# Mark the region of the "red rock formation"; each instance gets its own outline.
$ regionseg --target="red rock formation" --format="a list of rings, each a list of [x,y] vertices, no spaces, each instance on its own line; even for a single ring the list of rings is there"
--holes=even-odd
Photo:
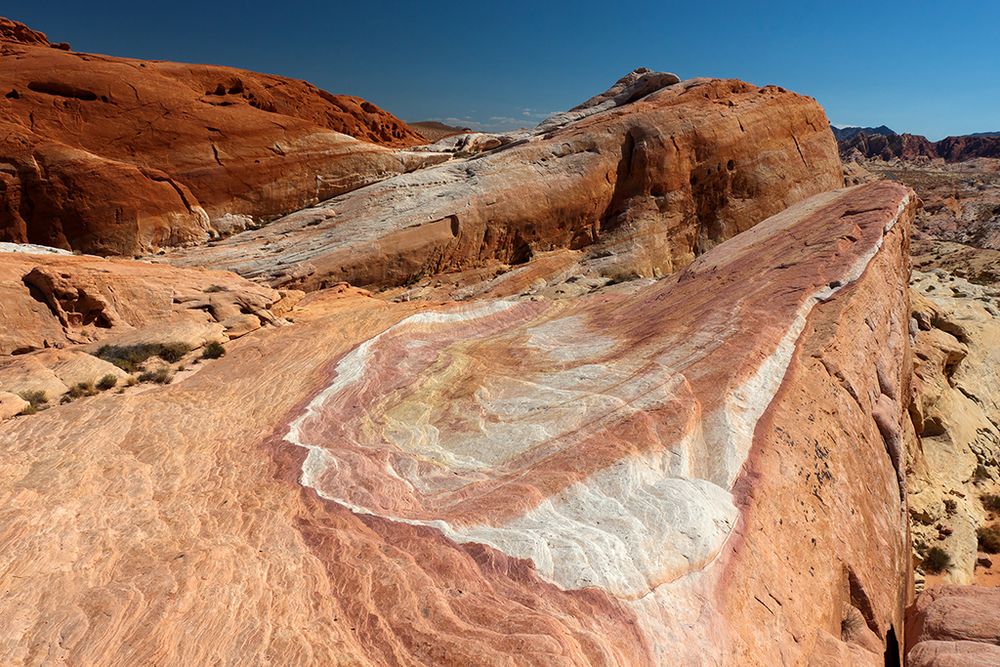
[[[412,167],[427,159],[398,155],[378,145],[398,147],[423,143],[423,139],[396,118],[360,98],[332,95],[306,82],[230,68],[109,57],[52,49],[43,35],[11,21],[0,24],[0,198],[0,241],[27,241],[100,253],[130,254],[207,239],[214,226],[225,232],[235,224],[242,228],[249,219],[269,219]]]
[[[235,236],[220,243],[172,254],[170,260],[181,264],[218,266],[281,284],[313,289],[344,280],[357,285],[387,286],[404,284],[421,276],[476,267],[491,261],[522,264],[536,252],[564,248],[585,248],[606,258],[601,270],[610,277],[665,275],[690,263],[695,256],[799,200],[842,184],[842,172],[833,137],[821,108],[814,100],[774,87],[759,88],[738,81],[697,79],[665,87],[635,102],[621,92],[622,104],[565,124],[479,156],[388,179],[376,185],[286,217],[264,229]],[[647,74],[638,83],[654,79],[668,85],[674,78],[663,80]]]
[[[104,395],[3,423],[0,432],[0,503],[9,519],[0,524],[0,588],[0,643],[14,662],[207,664],[213,662],[377,665],[808,664],[883,665],[901,631],[909,567],[900,455],[908,440],[907,231],[913,214],[908,191],[896,184],[880,183],[814,197],[711,249],[674,278],[622,285],[566,301],[499,300],[460,304],[389,303],[346,288],[318,291],[301,302],[292,324],[231,342],[229,354],[173,385],[120,396]]]
[[[1000,158],[1000,136],[992,135],[973,135],[951,136],[937,142],[931,142],[925,136],[909,134],[878,134],[859,132],[839,141],[840,153],[846,156],[856,150],[865,158],[878,158],[887,161],[896,158],[907,160],[913,160],[922,157],[933,158],[940,157],[949,162],[961,162],[977,158]]]

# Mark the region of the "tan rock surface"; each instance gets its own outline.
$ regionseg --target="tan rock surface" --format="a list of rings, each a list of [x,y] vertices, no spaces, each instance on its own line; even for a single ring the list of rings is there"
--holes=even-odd
[[[386,302],[346,286],[311,293],[297,305],[294,325],[262,329],[228,344],[229,354],[169,386],[89,399],[0,425],[0,502],[6,518],[0,525],[0,646],[13,663],[472,664],[821,664],[827,656],[850,656],[856,665],[882,665],[901,628],[908,587],[905,503],[900,491],[904,449],[910,446],[907,234],[913,211],[906,189],[883,183],[813,198],[706,253],[679,275],[560,300],[502,299],[466,303]],[[843,634],[843,618],[860,613],[867,630]]]
[[[3,391],[0,391],[0,420],[8,419],[21,413],[29,407],[29,403],[15,394]]]
[[[974,581],[978,555],[976,530],[987,520],[980,496],[1000,491],[1000,353],[1000,289],[972,284],[939,268],[929,273],[915,272],[912,284],[916,363],[917,395],[914,415],[922,441],[910,466],[910,510],[914,520],[913,531],[918,557],[934,546],[945,549],[953,563],[936,581],[969,584]]]

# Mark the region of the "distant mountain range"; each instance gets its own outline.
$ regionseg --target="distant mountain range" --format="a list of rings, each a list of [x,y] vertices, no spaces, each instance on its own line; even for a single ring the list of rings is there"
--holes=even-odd
[[[980,157],[993,158],[1000,158],[1000,132],[985,132],[956,136],[951,136],[934,143],[923,136],[905,133],[900,134],[883,125],[876,127],[851,127],[839,128],[830,126],[838,142],[842,157],[848,157],[856,151],[865,157],[889,160],[894,158],[913,159],[918,157],[943,158],[949,162],[959,162]]]

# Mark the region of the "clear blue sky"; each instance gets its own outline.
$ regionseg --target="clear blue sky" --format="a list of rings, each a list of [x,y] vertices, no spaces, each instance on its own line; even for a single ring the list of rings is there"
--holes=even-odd
[[[881,124],[937,139],[950,134],[1000,130],[1000,2],[984,0],[854,2],[782,1],[613,2],[588,0],[573,2],[394,2],[375,0],[312,2],[122,1],[6,0],[0,12],[46,33],[54,41],[68,41],[78,50],[125,56],[223,64],[306,79],[333,92],[360,95],[407,120],[445,119],[497,129],[533,124],[548,112],[565,109],[604,89],[637,65],[674,72],[684,78],[699,76],[737,77],[758,84],[775,83],[819,99],[834,124]]]

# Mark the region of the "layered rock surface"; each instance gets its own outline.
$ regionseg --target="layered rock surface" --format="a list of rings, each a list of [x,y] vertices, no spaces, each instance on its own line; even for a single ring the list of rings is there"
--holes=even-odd
[[[757,88],[738,81],[697,79],[678,83],[673,75],[645,72],[623,80],[616,88],[557,121],[486,153],[389,179],[284,218],[260,230],[238,234],[214,245],[170,253],[168,260],[179,265],[224,267],[246,276],[311,290],[344,280],[357,285],[384,287],[405,284],[426,275],[473,269],[494,263],[521,264],[540,252],[562,249],[587,249],[601,275],[611,278],[666,275],[691,263],[696,255],[804,198],[840,186],[843,177],[836,147],[821,107],[813,100],[773,87]]]
[[[424,143],[424,139],[392,115],[359,98],[329,94],[306,82],[231,68],[118,58],[52,48],[44,35],[5,19],[0,36],[0,241],[30,242],[105,254],[137,254],[165,246],[197,242],[273,218],[393,174],[411,170],[433,158],[389,149]]]
[[[971,586],[946,586],[928,590],[920,595],[908,619],[912,647],[907,654],[909,667],[991,667],[1000,663],[1000,617],[996,613],[1000,605],[1000,589]]]
[[[466,303],[386,302],[349,287],[316,291],[293,310],[294,325],[268,328],[229,343],[229,355],[172,385],[140,393],[99,397],[0,424],[0,500],[7,516],[1,532],[1,644],[12,662],[391,664],[884,664],[902,631],[909,553],[901,466],[914,437],[910,422],[907,232],[914,212],[910,193],[898,185],[880,183],[815,196],[715,247],[670,279],[616,285],[569,300],[491,299]]]

